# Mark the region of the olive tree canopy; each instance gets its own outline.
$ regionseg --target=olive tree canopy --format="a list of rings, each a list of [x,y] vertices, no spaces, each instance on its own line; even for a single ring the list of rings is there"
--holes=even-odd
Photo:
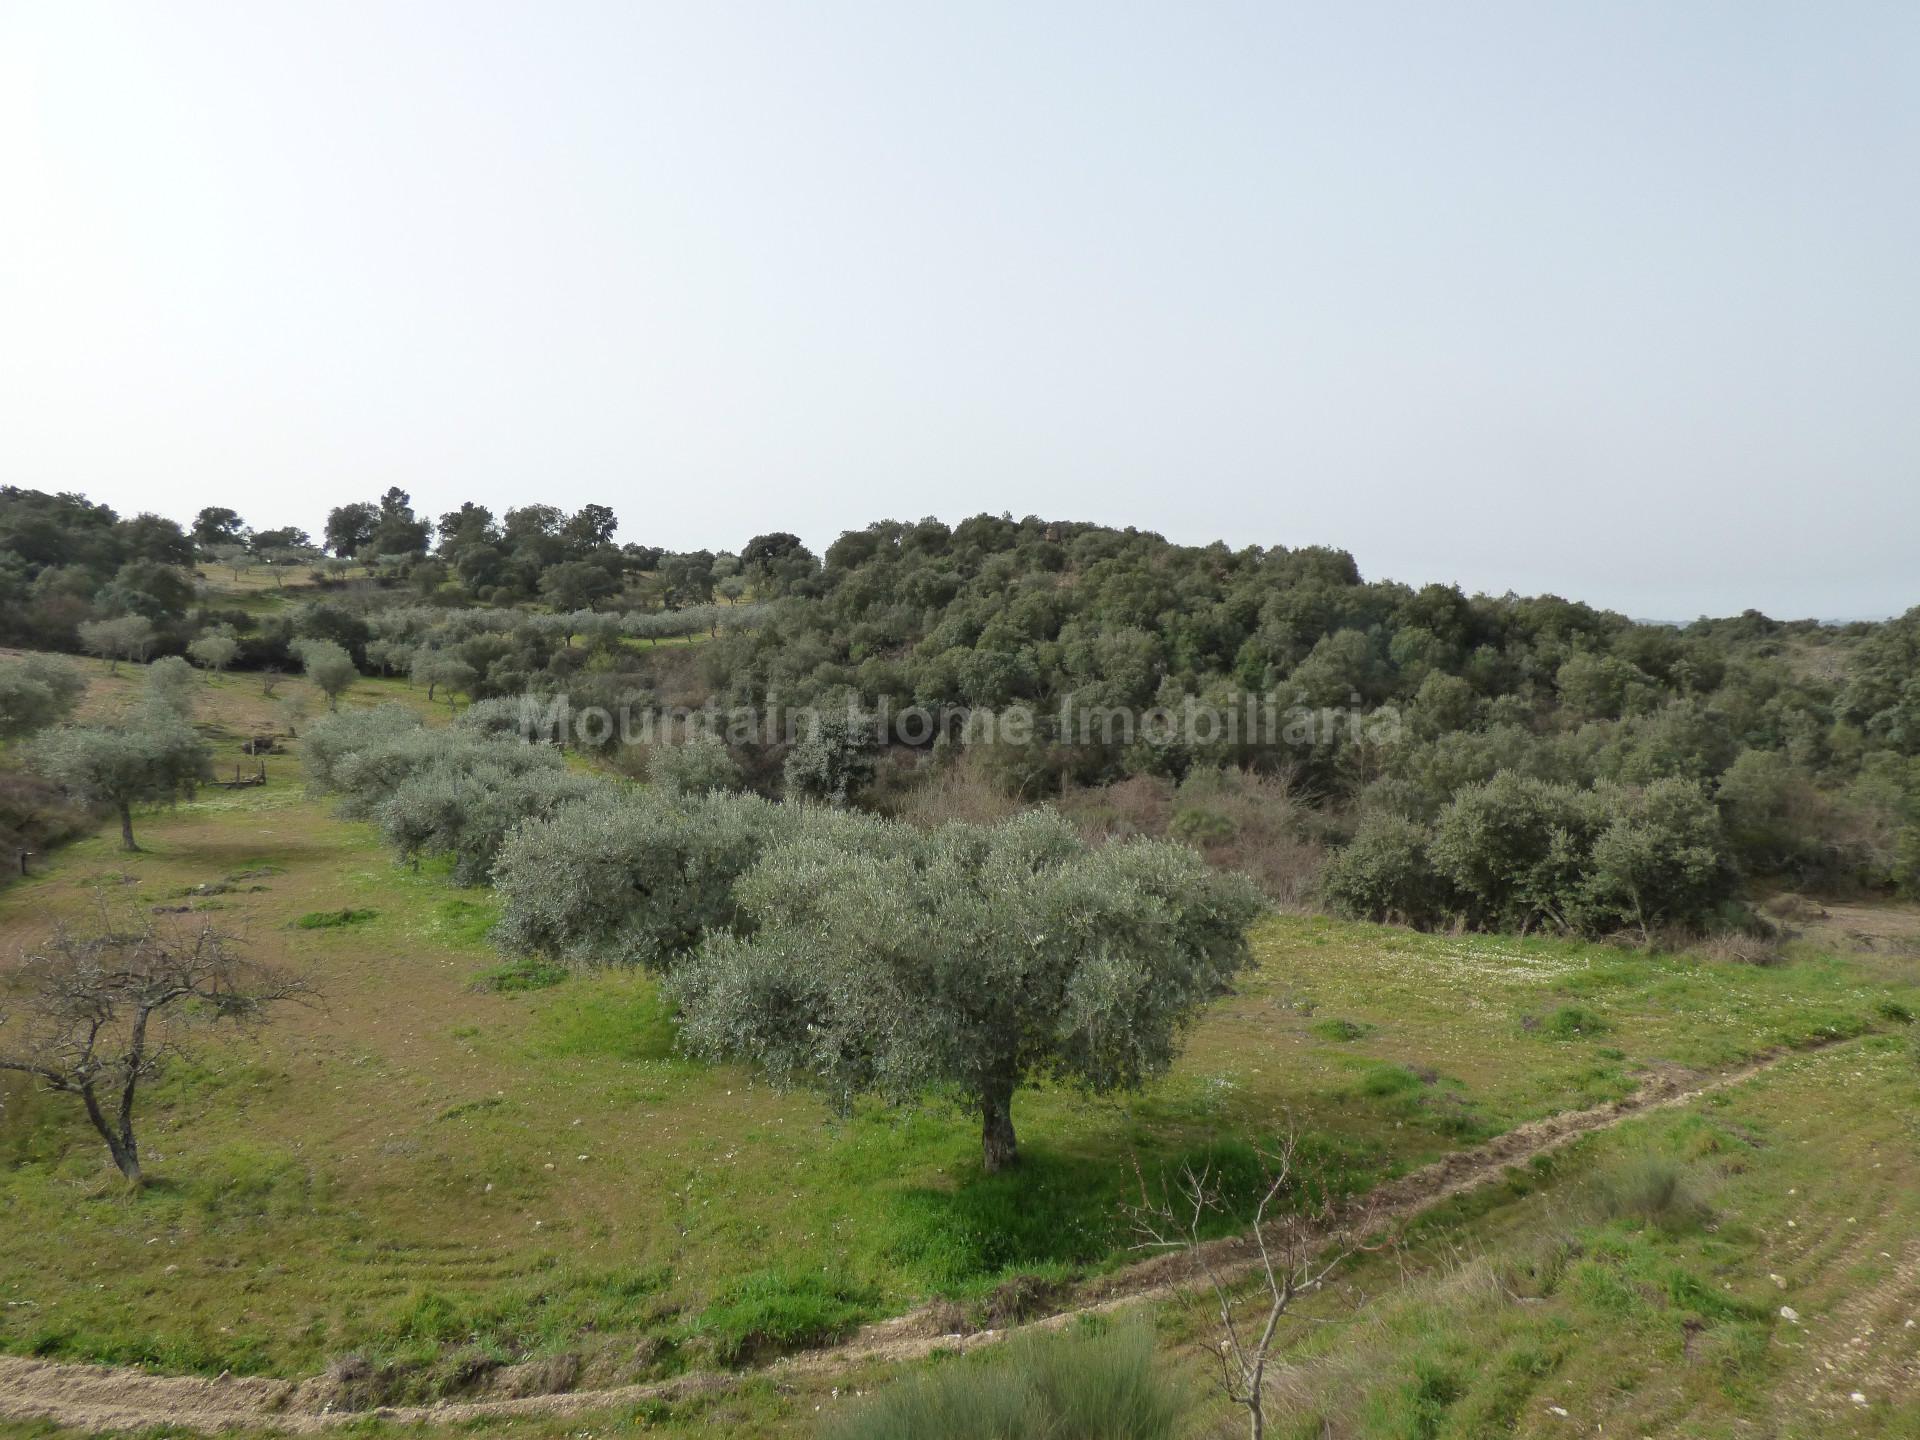
[[[79,640],[87,652],[110,660],[110,673],[116,673],[118,662],[143,658],[155,641],[156,634],[152,623],[144,616],[132,614],[113,618],[83,622],[78,627]]]
[[[73,665],[44,656],[29,654],[17,660],[0,660],[0,740],[19,739],[58,723],[71,714],[87,684],[85,676]]]
[[[81,799],[113,806],[120,818],[123,849],[137,850],[130,813],[135,804],[173,801],[210,777],[210,753],[205,742],[180,715],[162,704],[148,704],[113,726],[69,726],[43,735],[34,742],[30,757],[32,768]]]
[[[683,1041],[695,1054],[749,1060],[778,1083],[817,1086],[843,1107],[865,1093],[899,1104],[942,1092],[978,1110],[986,1169],[996,1172],[1018,1157],[1010,1104],[1017,1087],[1036,1079],[1058,1079],[1100,1095],[1133,1088],[1169,1067],[1180,1030],[1250,959],[1244,932],[1260,905],[1249,881],[1212,870],[1186,846],[1140,840],[1090,850],[1066,821],[1036,812],[991,828],[953,824],[931,834],[886,825],[886,843],[850,849],[836,837],[810,834],[772,850],[734,889],[740,922],[730,931],[710,930],[703,945],[668,977],[683,1014]]]
[[[297,643],[297,652],[308,677],[326,696],[329,710],[337,710],[337,700],[360,676],[349,652],[335,641],[308,639]]]

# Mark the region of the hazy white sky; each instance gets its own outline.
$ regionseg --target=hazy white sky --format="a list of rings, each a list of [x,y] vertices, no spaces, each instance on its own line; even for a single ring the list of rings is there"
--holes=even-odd
[[[148,3],[0,0],[0,479],[180,516],[228,503],[257,525],[318,525],[326,507],[400,484],[433,514],[463,501],[614,505],[626,540],[721,547],[779,528],[819,543],[874,518],[1007,511],[1153,527],[1178,540],[1348,547],[1369,576],[1567,593],[1642,615],[1890,613],[1920,598],[1920,5],[1893,3],[1132,4],[988,3]]]

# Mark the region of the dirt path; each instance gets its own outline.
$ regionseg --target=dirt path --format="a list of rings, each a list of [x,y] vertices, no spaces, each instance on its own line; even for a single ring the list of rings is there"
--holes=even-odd
[[[0,1418],[49,1420],[80,1430],[139,1429],[165,1425],[206,1432],[239,1428],[306,1434],[372,1415],[391,1422],[448,1424],[493,1417],[577,1414],[723,1389],[740,1377],[731,1373],[692,1374],[664,1382],[602,1389],[363,1410],[338,1408],[339,1385],[323,1376],[303,1381],[159,1376],[140,1371],[0,1356]],[[1623,1101],[1532,1122],[1476,1147],[1457,1152],[1368,1194],[1366,1230],[1381,1231],[1581,1137],[1743,1082],[1781,1062],[1827,1045],[1777,1054],[1717,1076],[1670,1074],[1655,1077]],[[1010,1332],[989,1330],[963,1335],[940,1333],[929,1308],[866,1327],[840,1345],[784,1359],[757,1373],[801,1377],[829,1376],[875,1361],[907,1361],[941,1350],[966,1350],[997,1342]],[[1082,1284],[1060,1311],[1020,1328],[1029,1330],[1059,1327],[1082,1315],[1108,1311],[1168,1294],[1193,1261],[1172,1254]],[[1235,1237],[1212,1243],[1217,1267],[1228,1271],[1243,1263],[1243,1239]]]

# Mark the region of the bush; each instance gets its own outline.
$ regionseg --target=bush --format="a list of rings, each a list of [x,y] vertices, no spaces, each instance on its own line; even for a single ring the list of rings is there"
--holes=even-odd
[[[302,758],[310,786],[319,793],[337,792],[345,786],[341,768],[353,755],[370,746],[420,732],[425,728],[418,714],[403,706],[390,704],[367,710],[324,716],[307,728],[302,745]]]
[[[457,884],[469,886],[486,884],[507,836],[517,825],[548,819],[567,806],[586,800],[604,789],[603,782],[564,770],[556,752],[525,747],[514,741],[497,741],[455,750],[404,780],[374,812],[383,836],[402,858],[416,861],[424,855],[446,854],[453,857],[452,879]]]
[[[1427,850],[1437,872],[1453,888],[1470,920],[1478,927],[1526,931],[1544,921],[1559,929],[1580,929],[1587,857],[1603,821],[1603,806],[1595,793],[1502,771],[1487,783],[1466,787],[1440,815]]]
[[[1394,815],[1378,813],[1367,816],[1353,840],[1329,859],[1320,876],[1321,894],[1339,911],[1355,918],[1426,926],[1439,922],[1446,910],[1450,892],[1428,856],[1428,830],[1417,822]]]
[[[876,722],[869,717],[851,713],[819,715],[789,753],[783,770],[786,797],[843,807],[873,775],[873,754],[878,744]]]
[[[71,714],[87,685],[86,677],[70,664],[45,656],[31,654],[16,660],[0,660],[0,740],[18,739],[62,722]]]
[[[1321,890],[1335,909],[1358,918],[1432,925],[1456,912],[1477,928],[1525,931],[1538,927],[1602,936],[1628,928],[1647,940],[1668,926],[1697,932],[1721,925],[1737,880],[1716,809],[1701,785],[1688,779],[1657,779],[1637,789],[1609,784],[1589,790],[1502,770],[1488,781],[1463,787],[1430,828],[1417,820],[1381,810],[1368,815],[1352,842],[1328,861]]]
[[[917,1379],[894,1385],[823,1426],[825,1440],[1007,1440],[1013,1437],[1058,1437],[1062,1440],[1170,1440],[1181,1433],[1191,1403],[1181,1387],[1156,1360],[1152,1330],[1137,1322],[1109,1329],[1084,1328],[1064,1333],[1013,1338],[997,1351],[955,1362]]]

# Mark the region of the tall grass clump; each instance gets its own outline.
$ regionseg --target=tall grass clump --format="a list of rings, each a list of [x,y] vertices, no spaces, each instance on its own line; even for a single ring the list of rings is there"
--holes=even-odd
[[[1697,1177],[1691,1167],[1674,1158],[1643,1151],[1614,1161],[1597,1175],[1592,1186],[1592,1209],[1597,1221],[1617,1220],[1647,1226],[1669,1233],[1679,1233],[1696,1228],[1711,1218],[1712,1210],[1700,1194]]]
[[[914,1381],[893,1386],[822,1427],[823,1440],[1007,1440],[1046,1436],[1048,1440],[1170,1440],[1179,1433],[1189,1400],[1180,1384],[1156,1361],[1152,1331],[1142,1323],[1017,1339],[994,1354],[952,1364]]]

